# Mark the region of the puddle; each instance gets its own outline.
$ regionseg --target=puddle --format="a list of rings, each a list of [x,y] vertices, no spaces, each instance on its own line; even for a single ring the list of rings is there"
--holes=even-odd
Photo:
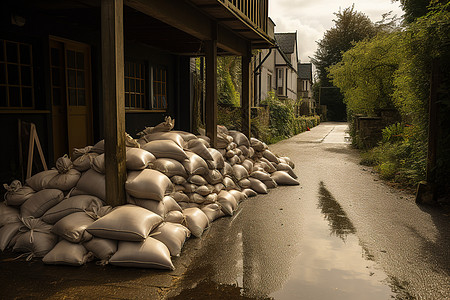
[[[269,295],[272,299],[384,299],[396,298],[396,294],[391,287],[392,282],[384,272],[378,268],[368,252],[361,246],[355,228],[342,208],[322,181],[319,186],[317,207],[313,203],[307,207],[308,211],[305,215],[305,219],[302,239],[300,247],[300,255],[293,260],[291,267],[291,274],[281,289]]]

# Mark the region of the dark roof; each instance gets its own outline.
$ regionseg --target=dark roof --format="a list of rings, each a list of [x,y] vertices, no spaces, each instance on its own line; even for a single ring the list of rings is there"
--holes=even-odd
[[[286,54],[291,54],[295,51],[296,39],[296,32],[292,32],[294,33],[275,33],[275,39],[281,50]]]
[[[312,63],[298,63],[298,70],[299,78],[302,79],[307,79],[312,80]]]

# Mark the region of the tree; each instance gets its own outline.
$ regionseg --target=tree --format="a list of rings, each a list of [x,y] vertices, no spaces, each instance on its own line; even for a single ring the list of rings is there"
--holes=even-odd
[[[404,18],[407,23],[411,23],[417,19],[418,18],[427,14],[428,10],[428,6],[429,6],[431,2],[437,2],[439,1],[427,0],[397,0],[395,1],[400,1],[402,8],[405,13]]]

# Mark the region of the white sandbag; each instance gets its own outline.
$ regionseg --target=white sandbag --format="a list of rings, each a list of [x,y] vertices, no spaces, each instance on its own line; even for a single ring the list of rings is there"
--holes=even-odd
[[[58,189],[62,191],[68,191],[74,187],[75,187],[79,180],[81,176],[81,173],[77,170],[73,168],[68,170],[64,173],[60,173],[53,177],[48,183],[46,187],[48,189]]]
[[[61,219],[66,216],[76,212],[91,211],[95,208],[93,207],[99,208],[103,206],[103,202],[97,197],[90,195],[78,195],[63,199],[61,202],[60,202],[45,212],[41,219],[45,222],[49,224],[54,224]]]
[[[248,158],[249,156],[249,158],[253,158],[255,154],[255,151],[253,147],[250,147],[248,148],[249,152]]]
[[[133,197],[129,199],[128,203],[136,205],[147,209],[159,215],[164,218],[167,213],[171,211],[176,210],[181,211],[182,209],[181,208],[175,200],[170,196],[166,196],[160,201],[152,200],[135,198]]]
[[[250,138],[250,143],[252,148],[256,151],[261,152],[268,148],[266,144],[263,142],[255,138]]]
[[[234,142],[239,146],[244,146],[249,147],[250,145],[250,143],[247,137],[242,133],[238,131],[230,130],[228,131],[229,135],[233,137]]]
[[[82,174],[76,186],[77,191],[72,192],[72,195],[78,195],[82,194],[93,195],[99,198],[105,202],[106,198],[105,175],[99,173],[91,169]]]
[[[66,173],[73,168],[73,164],[71,160],[66,153],[64,156],[58,158],[55,163],[55,167],[61,175],[62,174]]]
[[[202,211],[204,212],[208,219],[210,223],[219,218],[225,216],[225,214],[222,210],[221,205],[217,203],[211,203],[201,208]]]
[[[176,193],[172,193],[171,196],[177,203],[182,202],[187,202],[189,201],[189,197],[184,193],[180,192],[174,192]]]
[[[299,185],[299,182],[288,174],[287,172],[283,171],[277,171],[271,174],[271,178],[279,185]]]
[[[212,190],[216,193],[219,193],[220,191],[225,189],[225,185],[223,183],[219,183],[214,185],[214,190]]]
[[[199,185],[195,191],[195,193],[197,193],[204,197],[211,193],[212,193],[214,187],[210,185],[201,185],[200,187]]]
[[[197,139],[189,141],[187,146],[188,150],[194,153],[195,153],[201,157],[205,160],[213,160],[212,156],[208,150],[209,146],[209,143],[202,139]]]
[[[270,162],[274,162],[278,164],[280,162],[276,155],[271,152],[271,151],[267,149],[263,151],[263,157],[270,161]]]
[[[201,237],[204,231],[209,225],[209,221],[207,217],[203,211],[198,208],[194,207],[190,208],[183,209],[183,213],[185,217],[185,225],[191,232],[195,237]]]
[[[247,198],[258,196],[257,195],[258,193],[253,190],[249,188],[247,188],[241,191],[247,196]]]
[[[222,182],[225,187],[226,190],[236,189],[240,189],[239,188],[235,183],[231,177],[227,176],[226,175],[223,179],[223,182]]]
[[[87,153],[80,156],[73,161],[73,168],[81,172],[84,172],[90,169],[91,168],[91,164],[94,158],[98,156],[100,154],[96,153]]]
[[[220,133],[222,132],[217,132],[216,147],[219,149],[225,149],[228,145],[229,143],[233,141],[231,136],[227,135],[229,134]]]
[[[92,235],[85,229],[94,222],[94,219],[85,212],[76,212],[62,218],[53,226],[52,231],[55,234],[73,243],[78,243],[87,241],[91,239]]]
[[[95,257],[105,262],[109,261],[109,260],[114,254],[117,250],[118,246],[118,241],[116,240],[105,239],[96,237],[93,237],[92,239],[82,244],[88,251],[92,252]]]
[[[87,249],[83,245],[69,242],[65,240],[61,240],[53,249],[44,256],[42,260],[44,264],[60,265],[79,266],[83,265],[87,262],[92,259],[92,253],[89,253]]]
[[[232,141],[233,142],[231,142],[227,145],[226,150],[233,150],[237,148],[237,144]]]
[[[35,193],[26,202],[21,205],[20,209],[22,217],[27,217],[31,216],[37,218],[41,217],[45,212],[63,200],[64,196],[63,191],[56,189],[45,189]]]
[[[292,169],[295,169],[295,165],[292,160],[288,157],[280,157],[279,160],[280,158],[281,162],[288,164]]]
[[[101,140],[95,144],[91,149],[91,153],[92,152],[99,154],[103,154],[104,152],[104,146],[105,148],[104,143],[105,145],[104,140]]]
[[[127,148],[126,153],[126,168],[129,170],[140,170],[144,169],[156,160],[155,156],[151,153],[143,149],[137,148]]]
[[[116,207],[113,211],[88,226],[86,230],[94,236],[109,239],[129,241],[141,241],[145,239],[151,231],[162,222],[162,218],[158,215],[144,208],[133,205],[128,204]]]
[[[0,203],[0,227],[5,225],[6,224],[16,222],[18,221],[20,216],[19,211],[18,209],[7,205],[4,203]]]
[[[73,148],[72,157],[71,155],[72,161],[74,161],[80,157],[87,154],[92,151],[93,146],[87,146],[83,148]]]
[[[192,193],[188,194],[189,199],[189,203],[190,202],[198,204],[203,204],[205,202],[205,198],[199,194],[194,192],[195,193]]]
[[[205,144],[205,147],[206,145],[208,149],[210,146],[209,147],[210,143],[210,138],[204,134],[200,134],[202,135],[198,135],[197,138],[202,140],[206,142],[208,145]]]
[[[217,125],[217,132],[220,133],[227,135],[228,135],[229,132],[226,126],[222,125]]]
[[[174,127],[175,123],[175,119],[172,119],[170,116],[166,116],[164,122],[159,123],[159,124],[152,128],[151,127],[150,133],[161,132],[166,132],[171,131]]]
[[[132,137],[132,136],[127,133],[125,133],[125,146],[128,148],[140,148],[140,145],[137,140]]]
[[[234,154],[235,155],[240,157],[241,155],[242,157],[242,151],[238,148],[234,148],[236,149],[232,150]]]
[[[215,203],[217,201],[218,195],[217,193],[211,193],[204,197],[205,200],[203,204],[206,205],[211,203]]]
[[[207,160],[208,166],[211,169],[220,169],[224,167],[224,159],[221,153],[217,150],[213,148],[208,148],[208,150],[213,158],[213,162]]]
[[[227,151],[226,149],[219,149],[221,148],[217,149],[224,158],[225,158]]]
[[[199,204],[191,202],[180,202],[179,204],[183,211],[188,208],[199,208],[203,206],[203,204]],[[184,224],[183,222],[182,224]]]
[[[207,181],[208,183],[213,185],[222,182],[223,178],[223,177],[222,173],[218,170],[216,169],[212,169],[214,170],[208,170],[204,177]]]
[[[170,252],[171,256],[179,256],[182,248],[186,240],[186,239],[190,237],[190,230],[181,224],[171,223],[164,222],[154,229],[150,236],[160,241],[166,245]]]
[[[46,255],[50,250],[54,248],[58,240],[57,235],[51,233],[52,226],[40,220],[31,217],[27,218],[21,218],[23,224],[19,230],[20,232],[16,241],[14,245],[13,252],[19,252],[28,253],[29,255],[27,259],[31,259],[34,257],[42,257]]]
[[[178,211],[169,211],[165,216],[164,221],[167,222],[176,223],[180,224],[184,222],[184,215],[182,212]]]
[[[204,185],[208,184],[208,181],[203,177],[199,175],[191,175],[193,176],[189,176],[187,180],[188,182],[189,183],[197,185]],[[187,190],[185,190],[188,192],[191,192]],[[185,186],[186,188],[186,185]]]
[[[46,188],[49,182],[52,178],[58,174],[58,172],[55,168],[50,170],[44,171],[38,173],[27,179],[26,180],[27,185],[28,185],[36,191],[39,191]]]
[[[247,178],[245,178],[243,179],[238,182],[238,186],[242,189],[250,188],[251,187],[251,183],[249,179]]]
[[[234,156],[226,160],[230,163],[231,166],[233,166],[240,163],[241,161],[239,157],[235,155]]]
[[[171,180],[173,184],[180,185],[185,184],[187,182],[186,178],[183,178],[185,177],[174,175],[176,176],[173,176],[169,179]]]
[[[170,257],[170,251],[165,244],[151,237],[148,238],[140,242],[120,241],[118,245],[118,251],[110,258],[109,263],[116,266],[126,267],[149,268],[172,270],[175,270]]]
[[[270,180],[264,180],[262,181],[266,186],[268,189],[272,189],[278,187],[278,185],[274,179],[273,181],[272,177]]]
[[[252,177],[262,181],[269,180],[270,180],[270,174],[265,172],[266,171],[255,171],[250,174],[250,177]]]
[[[182,137],[185,142],[188,142],[192,140],[197,139],[197,137],[193,134],[189,132],[183,131],[173,130],[170,132],[175,133],[179,134]]]
[[[208,166],[205,160],[201,157],[195,153],[190,151],[186,151],[186,153],[189,158],[188,160],[184,160],[182,163],[185,169],[189,175],[204,175],[209,171]]]
[[[233,175],[233,171],[232,167],[228,162],[224,162],[224,167],[219,171],[221,172],[223,176],[229,175],[231,176]]]
[[[236,190],[229,190],[228,192],[236,199],[237,203],[239,203],[244,200],[248,198],[246,194],[240,191]]]
[[[185,191],[185,187],[182,185],[174,185],[174,191],[172,192],[183,192]]]
[[[182,148],[177,144],[171,140],[158,140],[156,141],[152,141],[145,144],[141,148],[153,154],[157,158],[171,158],[176,160],[181,161],[188,158],[188,157]]]
[[[223,212],[227,215],[233,215],[233,212],[237,209],[238,205],[237,201],[233,195],[227,191],[221,191],[218,195],[217,201],[221,206]]]
[[[229,150],[224,153],[226,154],[221,154],[226,158],[230,158],[234,156],[235,154],[235,152],[231,150]]]
[[[157,158],[153,163],[151,168],[158,171],[162,173],[168,177],[171,177],[176,175],[181,176],[186,178],[189,176],[186,172],[185,168],[182,163],[174,159],[166,158]]]
[[[263,157],[261,158],[260,159],[260,163],[262,163],[264,165],[265,162],[265,164],[264,168],[267,172],[272,173],[276,171],[276,169],[270,161],[264,157]],[[267,165],[267,169],[266,167]]]
[[[267,194],[268,192],[267,186],[261,181],[255,178],[251,177],[247,178],[249,179],[251,183],[251,187],[250,188],[256,192],[260,194]]]
[[[6,224],[1,227],[0,228],[0,251],[4,251],[6,249],[11,246],[11,242],[15,236],[19,233],[20,228],[23,224],[17,218],[16,222]]]
[[[233,176],[236,181],[240,181],[241,180],[249,177],[249,175],[245,167],[241,165],[234,165],[233,167],[232,165],[233,171]]]
[[[128,193],[132,196],[137,198],[157,200],[160,201],[165,197],[163,196],[169,195],[173,190],[173,185],[169,178],[161,172],[154,170],[149,169],[145,169],[141,171],[129,171],[127,179],[125,183],[125,188]]]
[[[238,146],[238,148],[241,152],[243,156],[244,154],[244,157],[248,158],[250,153],[249,150],[248,146],[240,145],[242,146]]]
[[[92,159],[91,164],[91,168],[97,172],[103,174],[107,173],[106,172],[105,161],[105,155],[103,154],[101,154]]]
[[[179,134],[172,132],[158,132],[154,133],[151,133],[141,137],[139,143],[144,144],[153,141],[164,140],[170,140],[176,143],[179,147],[184,148],[185,148],[186,144],[185,140]],[[144,143],[142,141],[142,140],[146,142]]]
[[[22,186],[22,183],[18,180],[13,180],[10,185],[4,184],[3,185],[3,186],[7,192],[4,194],[5,203],[10,206],[12,205],[15,206],[19,206],[25,202],[28,198],[32,196],[35,192],[31,187],[27,186]]]
[[[295,179],[299,178],[298,177],[294,172],[292,168],[286,163],[284,163],[280,162],[276,167],[277,171],[286,171],[289,175]]]

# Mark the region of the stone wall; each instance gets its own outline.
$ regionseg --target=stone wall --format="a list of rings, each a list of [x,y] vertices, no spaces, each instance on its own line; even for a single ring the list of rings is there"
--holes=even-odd
[[[366,148],[371,148],[377,145],[377,143],[381,140],[382,136],[382,130],[386,127],[401,121],[401,117],[397,111],[393,109],[384,109],[378,111],[378,117],[368,117],[361,115],[355,115],[353,121],[353,125],[355,129],[356,137],[358,141],[359,146]]]

